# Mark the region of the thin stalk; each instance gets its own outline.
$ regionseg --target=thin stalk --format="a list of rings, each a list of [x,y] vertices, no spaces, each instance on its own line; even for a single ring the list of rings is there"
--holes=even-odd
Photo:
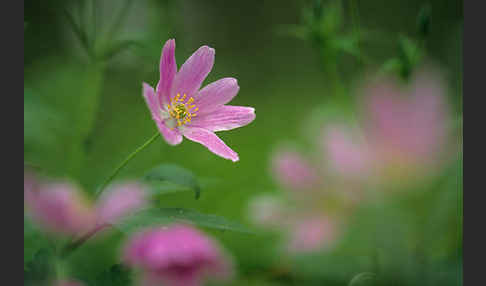
[[[152,137],[130,154],[129,154],[127,158],[121,162],[113,172],[102,184],[96,194],[96,198],[100,195],[104,189],[117,175],[128,163],[130,161],[141,151],[147,147],[152,143],[161,135],[158,131],[157,133],[152,136]],[[109,225],[105,224],[101,224],[103,225],[98,225],[88,232],[76,240],[73,240],[64,247],[61,253],[61,257],[65,257],[78,248],[86,241],[98,232]]]
[[[156,132],[151,138],[142,145],[139,147],[125,158],[115,169],[112,173],[101,185],[97,191],[96,195],[94,196],[98,197],[101,194],[103,190],[118,174],[128,163],[130,161],[141,151],[147,147],[152,143],[160,136],[160,132]]]
[[[360,22],[359,17],[357,0],[351,0],[351,12],[353,25],[354,31],[355,32],[358,39],[358,43],[357,44],[359,52],[358,57],[358,65],[362,67],[362,60],[360,46],[360,39],[361,41],[360,34]]]
[[[106,224],[100,224],[102,225],[98,225],[84,235],[79,238],[79,239],[75,240],[68,244],[63,248],[61,254],[59,255],[63,258],[65,257],[78,248],[86,241],[98,232],[104,228],[110,226]]]

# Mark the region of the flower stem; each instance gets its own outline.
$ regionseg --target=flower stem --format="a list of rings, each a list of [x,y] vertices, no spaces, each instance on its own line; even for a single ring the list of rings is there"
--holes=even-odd
[[[88,232],[76,240],[73,241],[67,244],[62,250],[60,254],[61,257],[64,258],[68,256],[71,252],[75,250],[91,237],[100,231],[104,228],[110,226],[106,224],[100,224],[102,225],[98,225]]]
[[[130,154],[124,161],[122,161],[109,177],[104,181],[97,191],[95,197],[98,197],[102,192],[105,187],[112,181],[128,162],[132,159],[141,151],[147,147],[152,143],[161,135],[158,131],[156,134],[155,134],[147,141]]]

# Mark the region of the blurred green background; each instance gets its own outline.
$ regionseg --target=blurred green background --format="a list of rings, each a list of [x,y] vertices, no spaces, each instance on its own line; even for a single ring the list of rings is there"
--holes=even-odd
[[[321,112],[319,108],[332,101],[353,105],[353,89],[363,72],[377,69],[400,52],[399,40],[402,35],[417,39],[417,16],[425,3],[431,6],[430,30],[425,45],[428,60],[440,66],[447,77],[449,96],[459,121],[462,116],[462,1],[376,1],[322,1],[341,3],[343,20],[336,33],[359,32],[366,36],[358,48],[363,61],[346,54],[324,59],[313,42],[288,34],[289,27],[304,23],[303,11],[317,1],[154,1],[25,1],[24,20],[24,162],[39,167],[47,176],[72,178],[91,194],[120,161],[154,134],[156,129],[141,94],[143,81],[155,86],[158,80],[159,57],[163,43],[169,38],[176,38],[176,58],[179,66],[200,46],[207,45],[216,49],[215,64],[204,85],[222,77],[236,77],[241,90],[231,104],[249,106],[256,108],[256,121],[245,127],[217,134],[241,156],[237,164],[209,153],[202,145],[187,140],[173,148],[160,139],[142,152],[120,173],[118,179],[139,177],[159,163],[174,163],[191,170],[204,182],[201,198],[196,201],[191,191],[164,195],[160,201],[162,206],[192,208],[204,213],[215,214],[249,225],[246,213],[248,199],[262,192],[278,192],[278,187],[269,170],[271,152],[283,141],[292,141],[304,147],[312,147],[314,135],[309,115]],[[286,262],[293,271],[282,274],[274,266],[282,262],[275,248],[278,238],[274,235],[261,233],[253,234],[207,230],[221,241],[234,256],[238,266],[239,278],[233,285],[347,285],[357,273],[376,270],[380,264],[384,273],[392,273],[388,285],[461,285],[462,261],[461,231],[462,227],[462,200],[457,191],[462,189],[462,162],[458,161],[444,176],[455,180],[440,182],[447,186],[440,203],[436,197],[425,198],[423,209],[435,208],[438,217],[445,218],[445,226],[434,224],[439,230],[425,229],[423,235],[434,240],[429,245],[437,245],[444,240],[446,250],[435,251],[425,246],[427,261],[419,265],[398,247],[379,258],[377,253],[366,253],[366,237],[351,241],[348,248],[336,255]],[[106,241],[89,243],[72,257],[74,273],[81,278],[99,273],[117,261],[116,249],[105,247],[119,241],[120,236],[115,233]],[[382,222],[370,220],[386,211],[390,218],[403,217],[392,204],[375,207],[364,206],[352,231],[365,237]],[[69,22],[69,16],[87,33],[86,42],[95,55],[106,51],[107,60],[92,59]],[[338,77],[347,92],[334,94],[332,80],[322,62],[336,63]],[[25,260],[29,259],[42,243],[26,236]],[[396,222],[398,232],[407,232],[406,218]],[[111,50],[104,49],[106,42],[118,45]],[[406,243],[406,235],[397,236]],[[100,254],[92,258],[93,250]]]

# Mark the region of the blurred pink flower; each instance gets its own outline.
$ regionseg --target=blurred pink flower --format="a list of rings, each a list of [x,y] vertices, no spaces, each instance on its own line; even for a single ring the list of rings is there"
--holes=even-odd
[[[291,253],[300,253],[309,252],[330,247],[337,239],[337,226],[336,222],[327,216],[318,215],[316,216],[306,217],[297,219],[291,222],[290,229],[290,235],[287,247]]]
[[[214,132],[229,130],[247,125],[255,119],[254,108],[248,107],[225,105],[235,97],[240,89],[235,78],[223,78],[208,85],[200,90],[201,84],[213,67],[215,50],[207,46],[202,46],[188,58],[178,72],[175,57],[175,40],[171,39],[165,43],[162,52],[160,66],[160,79],[155,91],[148,83],[143,83],[143,95],[151,112],[152,117],[164,138],[169,144],[174,145],[181,143],[183,135],[188,139],[199,143],[205,146],[212,152],[224,158],[229,159],[235,162],[239,160],[238,154],[228,147]]]
[[[445,97],[445,86],[438,74],[430,71],[421,71],[412,79],[411,86],[407,89],[391,79],[386,79],[370,85],[365,89],[366,136],[375,158],[380,163],[385,165],[396,164],[418,166],[425,163],[433,163],[445,146],[448,124],[448,117]]]
[[[32,174],[26,174],[24,178],[24,199],[33,219],[50,232],[67,235],[74,235],[87,230],[93,224],[95,219],[94,212],[90,205],[77,189],[75,186],[67,182],[45,183],[38,183]]]
[[[229,279],[232,275],[232,264],[228,257],[224,255],[219,245],[204,234],[192,227],[184,225],[171,225],[173,226],[149,229],[136,234],[129,240],[124,249],[124,259],[128,265],[142,269],[143,273],[144,285],[160,285],[160,283],[165,283],[169,286],[194,286],[201,285],[206,278]]]
[[[297,191],[300,190],[307,190],[312,189],[319,185],[319,177],[313,166],[297,152],[291,150],[281,149],[276,152],[272,159],[272,170],[278,181],[286,188]]]
[[[335,124],[326,127],[323,141],[325,152],[327,156],[326,158],[330,163],[332,169],[340,175],[348,177],[360,177],[368,175],[369,161],[370,160],[367,148],[363,141],[359,141],[355,133],[343,126]]]
[[[51,182],[47,183],[37,180],[33,173],[27,172],[24,175],[24,199],[33,220],[50,232],[66,235],[72,235],[76,236],[83,235],[83,239],[87,239],[96,234],[108,226],[144,207],[147,203],[148,199],[146,189],[144,186],[136,182],[119,183],[111,187],[100,197],[95,206],[90,203],[75,186],[67,182]]]
[[[120,183],[111,187],[104,192],[97,202],[97,225],[112,224],[123,217],[131,214],[147,205],[147,192],[144,186],[136,182],[128,182],[124,183]]]
[[[284,217],[284,204],[275,196],[267,194],[257,196],[250,200],[248,204],[248,215],[250,220],[255,224],[263,227],[267,227],[280,226]]]
[[[76,280],[60,280],[58,281],[57,281],[52,285],[57,286],[82,286],[86,285]]]

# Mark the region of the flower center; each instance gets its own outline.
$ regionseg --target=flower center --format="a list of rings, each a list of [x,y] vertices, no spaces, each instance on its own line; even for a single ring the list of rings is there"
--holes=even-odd
[[[186,97],[186,93],[181,97],[179,93],[173,98],[172,97],[171,103],[167,105],[169,114],[173,118],[177,121],[177,126],[181,126],[191,121],[191,118],[196,116],[198,109],[195,105],[190,104],[195,100],[191,96],[185,103]]]

